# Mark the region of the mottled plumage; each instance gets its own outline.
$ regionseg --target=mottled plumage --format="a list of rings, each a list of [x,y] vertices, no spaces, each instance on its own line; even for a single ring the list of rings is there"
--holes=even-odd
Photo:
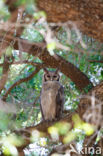
[[[60,77],[59,72],[58,74],[58,70],[54,71],[49,71],[46,69],[44,69],[43,84],[42,83],[41,98],[41,106],[42,116],[44,120],[51,120],[51,121],[55,119],[60,118],[61,114],[62,116],[64,101],[64,91],[63,87],[60,83],[59,81]]]

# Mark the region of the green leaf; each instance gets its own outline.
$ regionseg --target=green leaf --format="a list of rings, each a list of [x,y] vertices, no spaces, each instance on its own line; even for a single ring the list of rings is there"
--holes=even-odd
[[[40,17],[42,17],[46,18],[46,13],[43,11],[39,11],[41,12],[34,13],[34,17],[37,21]]]
[[[9,57],[12,55],[12,51],[13,49],[10,45],[6,50],[5,55]]]
[[[51,56],[55,55],[54,54],[54,50],[56,47],[56,43],[54,42],[50,42],[52,43],[47,44],[47,48]]]
[[[101,75],[103,78],[103,70],[101,70]]]

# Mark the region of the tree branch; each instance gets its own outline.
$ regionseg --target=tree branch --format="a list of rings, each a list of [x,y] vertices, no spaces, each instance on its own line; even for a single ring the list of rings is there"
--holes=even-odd
[[[33,66],[39,66],[37,65],[43,66],[43,64],[42,63],[27,61],[29,60],[22,60],[24,61],[13,62],[12,65],[27,64],[29,64]],[[2,64],[1,65],[2,67]]]
[[[52,68],[59,68],[62,73],[63,73],[73,81],[76,85],[79,90],[82,90],[89,85],[93,86],[92,85],[92,84],[86,75],[82,72],[75,66],[71,63],[67,61],[60,56],[56,54],[53,56],[52,56],[48,53],[46,49],[44,50],[43,50],[46,46],[45,42],[39,43],[30,42],[30,41],[18,38],[15,38],[15,40],[14,49],[22,51],[32,55],[35,56],[39,57],[47,67]],[[9,36],[8,35],[8,39],[13,37]],[[19,44],[21,45],[19,48],[18,41],[19,39]]]
[[[103,63],[103,60],[87,60],[91,63]]]
[[[19,85],[24,82],[26,82],[33,78],[35,74],[37,74],[42,67],[42,65],[38,65],[33,73],[27,77],[19,80],[19,81],[16,82],[7,90],[2,99],[4,100],[2,101],[5,101],[8,95],[11,91],[12,89],[18,85]]]
[[[37,3],[37,7],[41,10],[45,11],[47,15],[47,20],[50,22],[58,23],[59,22],[63,23],[69,21],[73,21],[77,26],[83,33],[88,35],[94,38],[99,40],[99,41],[103,42],[103,6],[103,2],[99,0],[92,1],[90,0],[86,1],[78,0],[64,0],[60,1],[46,0],[38,0]]]
[[[9,58],[5,56],[4,58],[4,62],[2,68],[3,66],[2,78],[1,76],[0,83],[0,94],[2,90],[3,90],[8,78],[9,68],[10,64],[8,58],[9,60]]]
[[[55,124],[57,121],[50,122],[46,122],[45,121],[41,122],[38,124],[34,126],[28,127],[24,129],[21,129],[14,131],[17,135],[21,135],[24,139],[24,144],[20,147],[18,148],[17,146],[17,148],[19,152],[20,154],[26,146],[31,143],[30,138],[31,135],[34,130],[36,130],[46,133],[46,134],[49,138],[50,136],[48,133],[48,127],[49,127]],[[63,122],[64,121],[65,122],[69,122],[70,123],[72,127],[71,128],[73,127],[72,116],[72,115],[76,113],[71,113],[67,115],[58,121]]]

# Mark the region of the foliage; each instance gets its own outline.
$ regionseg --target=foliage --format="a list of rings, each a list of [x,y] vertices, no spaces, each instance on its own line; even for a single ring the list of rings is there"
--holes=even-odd
[[[23,142],[23,138],[19,138],[10,132],[17,128],[21,128],[39,123],[41,121],[40,102],[40,92],[42,85],[42,80],[43,70],[40,70],[37,74],[28,81],[20,84],[13,88],[5,101],[15,104],[18,109],[17,114],[13,114],[0,111],[0,132],[1,142],[2,146],[1,146],[3,154],[6,155],[12,154],[13,155],[18,155],[17,151],[16,146],[21,146]],[[70,50],[60,49],[56,46],[57,44],[54,40],[49,43],[47,41],[47,48],[51,55],[58,54],[68,61],[72,63],[90,78],[94,85],[97,85],[103,78],[103,63],[98,63],[98,61],[103,60],[101,53],[103,49],[103,45],[94,40],[87,36],[82,36],[83,40],[87,47],[88,48],[83,48],[78,40],[78,37],[76,37],[76,32],[74,31],[71,32],[71,37],[72,43],[67,43],[68,38],[67,32],[64,28],[60,27],[56,34],[57,39],[59,43],[66,47],[71,48]],[[85,135],[89,136],[93,134],[95,128],[91,125],[83,122],[77,114],[73,117],[74,127],[73,132],[71,129],[71,125],[66,122],[61,122],[54,125],[48,128],[48,132],[52,138],[51,140],[47,137],[41,132],[36,131],[31,135],[31,140],[34,144],[34,141],[41,151],[40,147],[42,147],[44,151],[44,155],[46,155],[46,152],[51,151],[54,144],[56,145],[61,144],[59,138],[63,136],[63,144],[68,143],[76,139],[80,141],[84,139]],[[23,53],[20,56],[20,52],[13,50],[13,48],[9,46],[6,50],[4,54],[8,57],[14,56],[13,57],[16,63],[21,60],[21,64],[14,64],[10,66],[9,76],[4,88],[1,93],[1,99],[5,95],[6,91],[17,81],[26,77],[30,76],[36,68],[33,65],[29,64],[22,63],[25,59],[29,62],[38,63],[38,64],[43,62],[36,57]],[[36,28],[33,28],[33,24],[35,25],[35,21],[42,17],[47,17],[43,12],[36,12],[35,9],[35,5],[33,1],[28,2],[27,0],[18,0],[15,4],[16,7],[26,4],[26,14],[33,15],[34,19],[33,23],[32,23],[25,28],[21,36],[21,38],[29,40],[31,42],[35,42],[39,43],[45,40],[42,32],[40,32],[41,29],[45,30],[44,23],[37,24]],[[72,81],[60,72],[61,76],[61,82],[64,86],[65,90],[65,109],[73,112],[78,106],[80,92]],[[0,0],[0,20],[6,21],[8,19],[12,16],[8,10],[8,7],[4,3],[4,1]],[[87,93],[92,86],[88,86],[83,90]],[[0,59],[1,65],[4,61],[4,55],[2,55]],[[0,77],[2,77],[2,68],[0,65]],[[31,152],[31,155],[39,155],[34,153],[35,150]],[[25,149],[25,153],[28,153],[27,149]],[[28,148],[28,149],[30,153],[30,148]],[[76,131],[79,129],[79,132]],[[35,11],[35,14],[33,13]]]

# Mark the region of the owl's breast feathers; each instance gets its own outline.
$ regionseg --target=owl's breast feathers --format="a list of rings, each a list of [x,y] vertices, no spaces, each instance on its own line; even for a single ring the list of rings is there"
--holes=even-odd
[[[56,81],[46,81],[48,82],[44,82],[42,88],[42,89],[46,90],[50,90],[48,89],[53,90],[58,90],[61,86],[60,82]]]
[[[43,116],[45,120],[51,120],[57,118],[61,116],[63,110],[64,98],[64,90],[61,84],[57,81],[47,81],[49,82],[44,82],[42,87],[41,98],[41,104]]]

